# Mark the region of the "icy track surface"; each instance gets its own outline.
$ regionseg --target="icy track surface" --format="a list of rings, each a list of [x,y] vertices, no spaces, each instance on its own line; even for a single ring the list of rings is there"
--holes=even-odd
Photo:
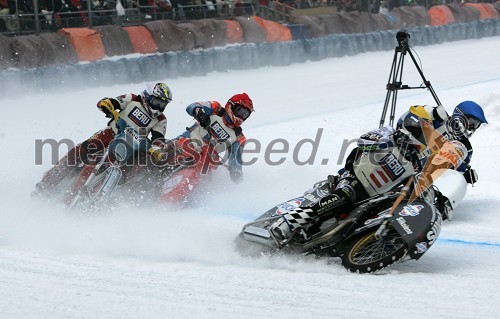
[[[373,53],[284,67],[211,74],[206,77],[181,78],[167,81],[174,93],[174,100],[168,108],[168,135],[173,138],[193,122],[183,110],[192,101],[213,99],[223,101],[235,93],[247,91],[253,99],[256,111],[244,126],[245,135],[259,140],[264,150],[272,139],[285,138],[290,144],[289,154],[273,154],[272,161],[286,156],[285,164],[269,167],[261,154],[256,163],[245,168],[245,181],[235,187],[221,168],[209,195],[195,210],[157,210],[150,207],[130,208],[125,204],[104,215],[89,217],[70,216],[54,203],[32,202],[28,194],[50,165],[50,153],[44,152],[44,165],[34,165],[34,139],[70,138],[78,143],[105,125],[106,120],[94,105],[99,98],[143,90],[144,83],[88,90],[75,85],[75,91],[4,97],[1,104],[3,124],[0,128],[1,157],[0,268],[0,318],[396,318],[499,318],[500,223],[498,185],[500,174],[497,166],[500,155],[500,37],[415,48],[423,64],[423,70],[449,112],[460,101],[471,99],[483,105],[490,124],[481,128],[472,139],[475,151],[472,163],[480,177],[479,183],[469,189],[465,200],[455,213],[455,220],[444,223],[440,239],[419,262],[409,261],[373,275],[352,274],[343,269],[338,261],[292,256],[252,259],[240,257],[233,249],[232,241],[243,225],[274,205],[300,194],[315,182],[338,169],[337,159],[343,140],[356,138],[367,130],[378,127],[393,51]],[[323,129],[314,165],[297,166],[292,160],[292,151],[300,139],[316,137],[319,128]],[[432,96],[423,90],[400,92],[397,116],[411,104],[433,104]],[[403,81],[407,84],[419,85],[421,81],[411,61],[406,59]],[[298,157],[307,160],[308,148],[304,146]]]

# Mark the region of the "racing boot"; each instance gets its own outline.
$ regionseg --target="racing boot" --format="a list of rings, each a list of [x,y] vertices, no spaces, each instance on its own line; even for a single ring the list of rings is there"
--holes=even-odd
[[[453,208],[451,204],[449,199],[445,196],[438,190],[434,187],[434,192],[436,197],[435,204],[437,210],[441,213],[443,220],[451,220],[453,217]]]
[[[317,216],[317,212],[310,208],[306,208],[298,207],[282,215],[269,229],[272,234],[275,238],[279,244],[281,244],[287,241],[295,230],[300,229],[305,225],[309,223]]]

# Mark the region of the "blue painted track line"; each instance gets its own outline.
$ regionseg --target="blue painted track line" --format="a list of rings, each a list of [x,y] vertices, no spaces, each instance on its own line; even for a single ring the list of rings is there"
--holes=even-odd
[[[470,241],[458,239],[440,238],[438,238],[438,242],[442,243],[451,244],[476,246],[480,246],[491,247],[500,248],[500,243],[496,243],[484,241]]]

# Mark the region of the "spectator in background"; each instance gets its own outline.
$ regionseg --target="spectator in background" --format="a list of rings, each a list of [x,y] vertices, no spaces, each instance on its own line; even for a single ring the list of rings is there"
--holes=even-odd
[[[241,0],[236,0],[234,4],[234,8],[233,13],[234,16],[242,16],[244,11],[243,4]]]
[[[8,0],[0,0],[0,32],[4,32],[7,31],[7,26],[9,18],[9,17],[6,16],[9,15],[9,7]],[[13,30],[8,30],[11,31]]]
[[[310,8],[310,5],[308,1],[304,0],[297,0],[296,5],[297,3],[297,8],[300,9],[306,9]]]
[[[381,2],[380,0],[376,0],[374,2],[373,0],[370,10],[369,14],[370,13],[375,14],[379,13]]]
[[[53,18],[54,9],[52,9],[56,6],[56,2],[59,7],[58,8],[59,11],[61,5],[61,1],[59,0],[58,1],[54,0],[39,0],[39,13],[43,14],[38,16],[42,19],[42,28],[45,27],[51,28],[54,24],[54,16]]]
[[[387,7],[389,12],[393,10],[393,9],[401,6],[402,5],[402,1],[400,0],[388,0],[388,7]]]
[[[107,0],[93,0],[90,1],[92,13],[92,19],[93,25],[105,25],[113,23],[112,16],[113,13],[109,10],[113,10],[112,6],[108,4]],[[88,10],[87,4],[87,0],[80,0],[81,10],[86,11]]]
[[[345,12],[343,13],[354,11],[359,9],[359,6],[357,1],[355,0],[341,0],[338,5],[338,11],[341,12]]]
[[[149,0],[138,0],[139,6],[139,11],[145,15],[143,16],[147,19],[152,19],[151,10],[150,3],[149,5]]]
[[[21,13],[32,13],[34,12],[32,0],[17,0],[17,8],[20,14]],[[15,0],[14,3],[15,5]]]
[[[366,12],[370,12],[370,0],[358,0],[358,6],[359,4],[358,10],[361,11]]]
[[[13,19],[10,19],[13,21],[12,26],[16,30],[30,30],[34,28],[34,17],[29,15],[34,13],[33,8],[32,0],[8,0],[9,14],[17,16]],[[21,16],[23,17],[16,15],[27,14],[29,16]]]
[[[81,7],[76,6],[71,0],[57,0],[60,1],[60,6],[56,5],[57,1],[54,4],[54,16],[56,23],[58,27],[79,27],[83,25],[80,15],[77,12],[81,10]]]
[[[228,1],[224,0],[219,0],[218,3],[219,12],[219,16],[229,16],[230,14],[229,6]]]

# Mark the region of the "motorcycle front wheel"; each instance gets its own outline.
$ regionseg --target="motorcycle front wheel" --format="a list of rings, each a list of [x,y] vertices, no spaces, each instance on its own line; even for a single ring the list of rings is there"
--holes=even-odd
[[[74,210],[80,207],[92,206],[100,202],[112,192],[121,179],[122,175],[120,168],[112,166],[107,168],[105,171],[96,173],[95,175],[91,175],[89,180],[80,185],[77,191],[69,202],[68,207],[69,210]]]
[[[377,271],[389,266],[401,260],[407,254],[407,249],[406,244],[401,237],[393,227],[389,226],[386,235],[380,240],[375,237],[376,228],[373,229],[357,238],[347,248],[342,258],[342,265],[347,269],[353,272],[365,273],[369,273]]]

